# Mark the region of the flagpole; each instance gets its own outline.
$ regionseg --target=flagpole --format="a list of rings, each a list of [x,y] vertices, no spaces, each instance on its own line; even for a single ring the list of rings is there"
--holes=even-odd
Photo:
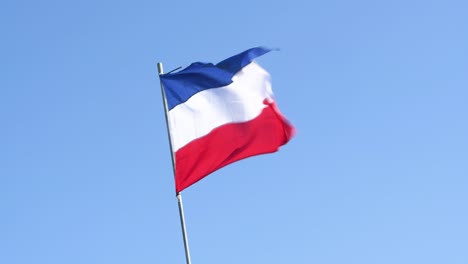
[[[191,264],[188,240],[186,229],[182,197],[180,193],[177,193],[176,195],[178,203],[180,220],[181,224],[185,252],[186,260],[186,264]],[[165,118],[167,131],[169,143],[174,177],[175,177],[175,159],[172,144],[168,121],[168,108],[165,93],[162,82],[160,82],[161,88],[162,97],[164,108]],[[157,63],[158,71],[159,76],[164,73],[163,67],[162,63]]]

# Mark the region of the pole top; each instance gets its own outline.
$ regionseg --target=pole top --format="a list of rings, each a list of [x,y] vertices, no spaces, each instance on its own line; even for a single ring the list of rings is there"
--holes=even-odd
[[[158,62],[157,64],[158,70],[158,74],[160,75],[164,73],[163,67],[162,63]]]

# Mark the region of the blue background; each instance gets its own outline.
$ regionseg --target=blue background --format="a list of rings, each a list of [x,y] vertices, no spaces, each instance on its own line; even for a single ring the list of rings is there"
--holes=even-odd
[[[261,45],[282,50],[261,57],[257,61],[271,73],[276,100],[281,110],[298,129],[298,135],[277,153],[247,159],[224,168],[186,190],[183,195],[193,263],[369,263],[438,263],[468,264],[468,21],[466,1],[341,1],[234,1],[41,1],[3,0],[0,7],[0,263],[69,263],[185,263],[184,253],[156,63],[163,62],[166,71],[198,61],[218,62],[243,50]]]

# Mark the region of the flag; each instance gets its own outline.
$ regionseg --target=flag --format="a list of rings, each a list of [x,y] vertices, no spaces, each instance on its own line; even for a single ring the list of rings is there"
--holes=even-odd
[[[270,51],[269,49],[258,47],[244,51],[217,64],[196,62],[181,71],[160,75],[167,104],[167,115],[171,144],[174,157],[176,192],[178,193],[213,172],[233,162],[256,155],[275,152],[290,140],[294,134],[295,129],[280,112],[276,106],[271,88],[270,74],[252,60]]]

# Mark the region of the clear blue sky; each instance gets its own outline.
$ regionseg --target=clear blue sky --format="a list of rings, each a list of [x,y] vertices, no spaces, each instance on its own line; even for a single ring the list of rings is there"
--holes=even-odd
[[[167,71],[194,61],[217,62],[246,49],[261,45],[281,49],[261,57],[258,62],[271,73],[277,102],[282,111],[298,129],[298,135],[277,153],[247,159],[220,170],[183,192],[193,264],[243,263],[398,264],[467,264],[468,260],[468,7],[467,1],[339,1],[207,1],[37,1],[3,0],[0,7],[0,264],[185,263],[184,254],[156,63],[163,62]]]

